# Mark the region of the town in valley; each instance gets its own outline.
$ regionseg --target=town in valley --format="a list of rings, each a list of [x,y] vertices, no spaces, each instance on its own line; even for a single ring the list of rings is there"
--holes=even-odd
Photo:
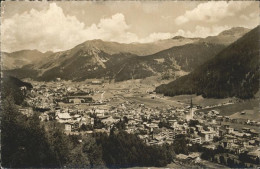
[[[24,85],[21,89],[26,96],[27,107],[22,107],[18,110],[26,116],[30,116],[36,111],[42,123],[46,124],[46,128],[54,122],[66,135],[80,135],[85,136],[100,133],[109,134],[118,130],[118,123],[124,123],[123,130],[130,134],[135,134],[148,145],[154,145],[173,144],[175,139],[183,135],[187,140],[187,146],[192,147],[200,147],[204,151],[221,149],[222,152],[214,156],[215,161],[221,164],[221,160],[226,160],[229,158],[235,161],[240,161],[239,156],[246,152],[249,158],[253,161],[259,159],[260,151],[258,147],[259,143],[259,129],[260,123],[259,115],[255,114],[254,110],[243,110],[236,112],[225,112],[233,109],[225,109],[225,107],[230,107],[237,106],[245,101],[236,98],[220,99],[210,99],[206,104],[201,101],[201,96],[191,95],[185,95],[174,98],[175,99],[155,93],[152,89],[153,85],[147,83],[143,83],[139,80],[132,80],[125,82],[115,83],[111,83],[107,80],[101,79],[88,80],[85,82],[77,82],[65,81],[58,78],[54,81],[50,82],[45,82],[29,81],[34,87],[28,91]],[[204,160],[200,157],[202,152],[190,152],[187,154],[178,154],[176,158],[179,164],[185,163],[194,164],[199,164]],[[247,162],[248,168],[256,164]]]

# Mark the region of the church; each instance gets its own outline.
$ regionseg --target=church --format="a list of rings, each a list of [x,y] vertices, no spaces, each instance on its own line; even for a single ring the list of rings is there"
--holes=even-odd
[[[195,108],[193,108],[192,97],[190,103],[189,113],[187,114],[186,115],[186,120],[189,121],[193,119]]]

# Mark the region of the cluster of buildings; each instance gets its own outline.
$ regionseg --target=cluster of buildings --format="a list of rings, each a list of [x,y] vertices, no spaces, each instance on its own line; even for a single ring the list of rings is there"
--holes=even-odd
[[[248,121],[243,124],[250,127],[243,127],[239,129],[232,127],[234,123],[238,123],[239,120],[235,120],[225,116],[221,116],[219,112],[215,110],[211,110],[206,113],[200,111],[199,107],[194,107],[192,103],[188,106],[181,108],[172,107],[163,109],[157,108],[150,108],[143,104],[132,105],[127,101],[111,106],[108,101],[101,100],[95,101],[92,96],[103,91],[94,90],[86,85],[81,85],[69,86],[61,83],[40,84],[40,83],[33,84],[33,90],[28,94],[27,101],[28,105],[40,112],[39,117],[41,121],[55,121],[63,126],[65,133],[72,134],[92,134],[96,132],[102,132],[110,134],[111,128],[115,127],[118,122],[126,121],[124,130],[129,133],[134,133],[148,145],[161,145],[165,143],[172,144],[178,135],[185,135],[189,146],[197,144],[207,149],[213,150],[220,146],[236,155],[247,152],[253,158],[260,158],[259,144],[260,142],[259,135],[259,131],[252,129],[249,125],[255,125],[259,127],[259,123],[248,123]],[[23,114],[31,115],[31,108],[24,108],[20,110]],[[102,85],[96,82],[95,85]],[[98,123],[103,125],[98,125]]]

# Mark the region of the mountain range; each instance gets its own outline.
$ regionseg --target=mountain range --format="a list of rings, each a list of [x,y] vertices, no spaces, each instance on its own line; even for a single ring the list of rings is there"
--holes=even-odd
[[[93,40],[87,41],[74,47],[74,48],[81,49],[89,49],[94,48],[104,52],[110,55],[122,53],[130,53],[141,56],[149,55],[175,46],[179,46],[195,42],[199,40],[199,38],[188,38],[176,39],[175,38],[171,39],[162,40],[152,43],[134,43],[128,44],[113,42],[108,42],[97,39],[98,40]],[[47,52],[43,53],[39,51],[35,50],[20,50],[22,51],[18,51],[10,53],[6,52],[2,52],[2,57],[4,61],[3,66],[4,69],[9,70],[11,69],[20,68],[26,65],[32,64],[36,64],[40,62],[45,60],[49,56],[54,55],[56,54],[53,52]],[[59,52],[55,53],[57,54],[61,53]],[[65,50],[63,53],[66,52]]]
[[[207,61],[189,74],[181,77],[176,80],[169,83],[158,86],[155,91],[158,93],[163,93],[164,95],[171,96],[183,94],[196,94],[201,95],[204,97],[213,97],[218,98],[229,97],[233,97],[233,96],[245,99],[254,97],[259,89],[259,26],[249,32],[223,50],[219,53],[213,58]]]
[[[42,80],[49,81],[59,77],[66,80],[80,81],[91,78],[106,78],[111,80],[120,81],[131,79],[136,79],[143,78],[155,75],[161,75],[166,72],[174,76],[176,71],[186,72],[190,72],[197,68],[202,64],[211,59],[230,44],[235,41],[249,31],[247,28],[233,28],[223,32],[218,35],[205,38],[187,38],[178,36],[171,39],[163,40],[152,43],[141,44],[137,43],[127,44],[122,44],[114,42],[105,42],[101,40],[93,40],[82,43],[69,50],[58,52],[48,52],[44,53],[34,50],[26,50],[10,53],[2,53],[3,63],[3,68],[5,73],[20,78],[31,78],[37,80]]]
[[[241,37],[246,33],[250,31],[250,29],[241,27],[233,27],[232,29],[226,30],[222,32],[217,36],[209,36],[204,39],[203,39],[200,41],[206,42],[218,44],[228,45],[234,42]]]

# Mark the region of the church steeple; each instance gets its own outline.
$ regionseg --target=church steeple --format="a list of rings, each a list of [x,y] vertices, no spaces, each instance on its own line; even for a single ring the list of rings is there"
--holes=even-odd
[[[191,96],[190,103],[189,114],[186,115],[186,120],[189,121],[193,119],[194,113],[193,105],[192,101],[192,97]]]
[[[191,96],[190,107],[190,119],[193,119],[194,114],[193,107],[192,98]]]
[[[194,108],[193,107],[192,98],[191,96],[190,105],[190,109]]]

